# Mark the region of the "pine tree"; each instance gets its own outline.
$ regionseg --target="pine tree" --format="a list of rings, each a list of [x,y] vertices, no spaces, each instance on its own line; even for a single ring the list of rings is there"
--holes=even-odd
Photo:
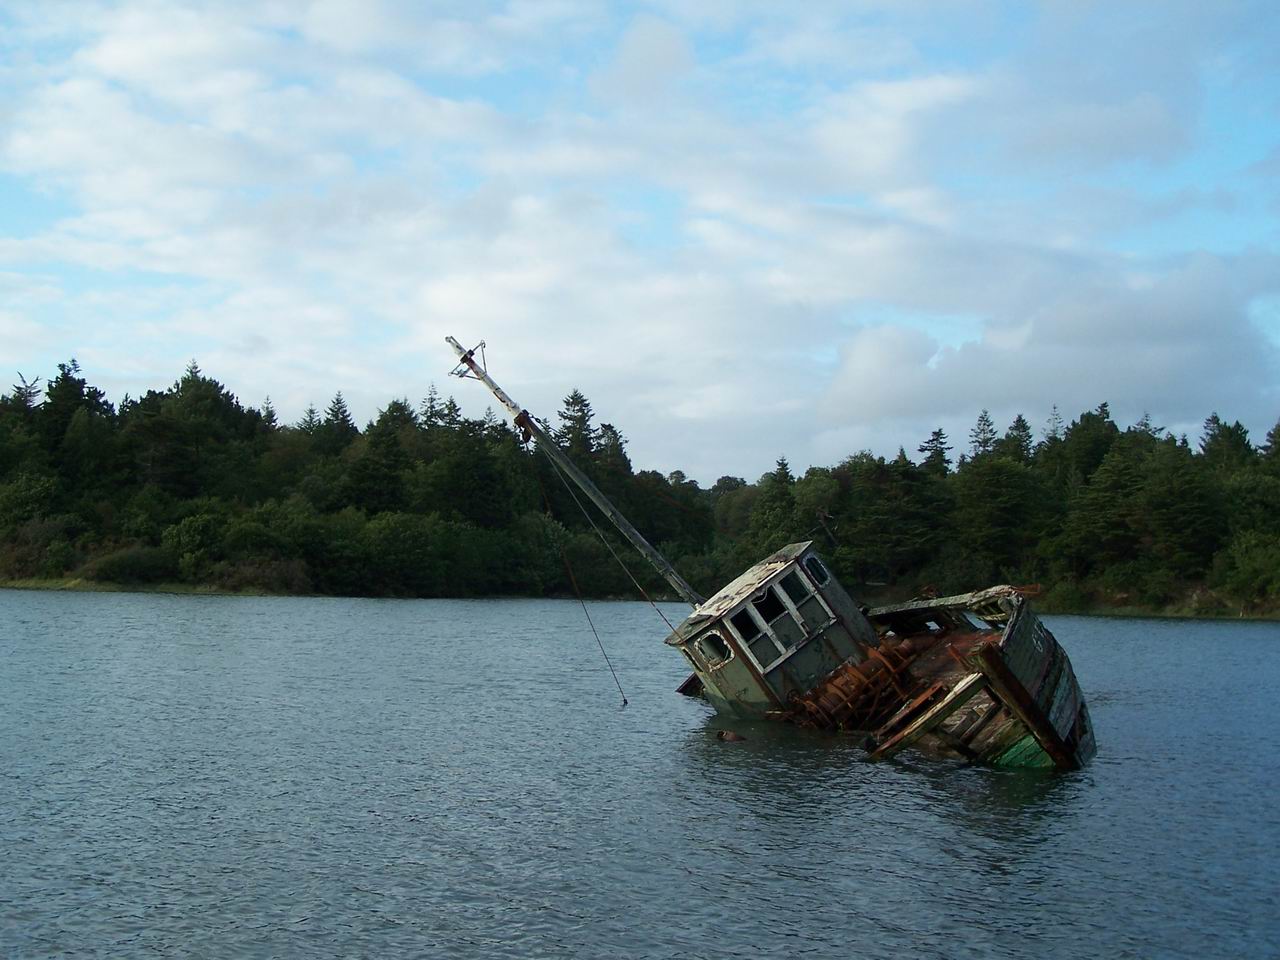
[[[997,436],[992,419],[988,410],[984,408],[980,413],[974,427],[970,433],[971,450],[973,460],[988,455],[994,450]]]
[[[1205,421],[1203,436],[1200,443],[1201,453],[1207,465],[1215,469],[1227,472],[1233,472],[1250,464],[1255,459],[1255,452],[1248,438],[1248,431],[1238,420],[1228,426],[1214,411]]]
[[[974,583],[1017,578],[1026,574],[1039,533],[1037,518],[1042,498],[1036,477],[1028,467],[1003,457],[979,456],[974,459],[965,470],[957,472],[954,489],[956,499],[952,517],[964,550],[966,576]]]
[[[793,489],[795,481],[786,458],[782,456],[776,463],[775,470],[763,476],[759,482],[760,492],[752,508],[749,526],[749,541],[761,556],[775,551],[788,543],[794,535],[795,499]]]
[[[326,411],[325,424],[352,433],[358,432],[341,391],[338,391]]]
[[[1213,554],[1223,539],[1226,522],[1221,510],[1219,488],[1206,469],[1185,449],[1170,441],[1160,441],[1142,465],[1141,522],[1144,555],[1162,570],[1179,577],[1201,576],[1208,568]]]
[[[36,410],[35,423],[48,451],[55,452],[61,443],[72,418],[77,410],[83,408],[99,416],[112,417],[115,413],[100,388],[89,386],[85,378],[79,376],[81,368],[73,357],[69,362],[58,365],[59,375],[47,382],[44,402]]]
[[[1067,554],[1073,560],[1077,573],[1086,573],[1128,560],[1138,555],[1142,526],[1140,495],[1143,482],[1141,462],[1134,452],[1118,446],[1108,452],[1087,485],[1079,489],[1072,502],[1063,530]]]
[[[926,454],[920,466],[927,473],[936,477],[943,477],[947,475],[950,469],[951,461],[947,454],[951,449],[947,442],[947,436],[941,427],[933,431],[928,439],[918,447],[918,452]]]
[[[1280,463],[1280,419],[1266,435],[1265,444],[1259,449],[1263,459],[1268,463]]]
[[[19,371],[19,383],[14,385],[11,394],[0,403],[0,409],[6,408],[25,416],[30,415],[37,407],[40,394],[39,378],[29,382]]]
[[[1110,416],[1109,403],[1103,402],[1093,411],[1084,413],[1068,427],[1064,434],[1063,455],[1068,468],[1077,471],[1086,482],[1102,462],[1119,434],[1119,429]]]
[[[451,394],[440,407],[438,419],[439,425],[447,429],[456,430],[462,425],[462,419],[461,408]]]
[[[1133,432],[1141,433],[1154,438],[1158,438],[1163,428],[1154,426],[1149,412],[1144,411],[1143,415],[1131,428]]]
[[[995,453],[1000,456],[1024,464],[1029,464],[1032,456],[1033,441],[1031,429],[1027,420],[1019,413],[1014,419],[1003,438],[996,442]]]
[[[314,435],[321,426],[321,421],[317,410],[314,404],[309,404],[305,411],[301,420],[296,424],[296,428],[301,432],[308,435]]]
[[[262,420],[268,431],[275,431],[279,426],[277,413],[268,394],[264,399],[261,410]]]
[[[1056,403],[1051,407],[1051,413],[1046,423],[1043,433],[1043,439],[1047,441],[1062,440],[1064,433],[1064,422]]]
[[[412,407],[407,398],[393,399],[380,413],[375,424],[389,426],[396,430],[404,428],[417,428],[419,424],[419,415]]]
[[[625,436],[612,424],[600,424],[600,429],[596,441],[593,461],[595,469],[594,473],[596,482],[608,497],[622,503],[626,503],[628,490],[634,472],[631,467],[631,458],[627,456],[627,444]]]
[[[554,435],[556,442],[578,461],[584,463],[590,460],[595,450],[598,438],[597,433],[591,422],[594,414],[590,403],[579,390],[575,389],[564,399],[564,408],[558,412],[560,424]]]
[[[441,404],[438,391],[434,383],[429,386],[427,395],[422,402],[419,408],[419,418],[422,425],[426,430],[440,425]]]
[[[625,450],[625,439],[618,429],[611,424],[603,423],[598,430],[594,458],[602,474],[620,477],[630,477],[633,472],[632,464]]]
[[[347,502],[364,510],[370,515],[403,509],[405,497],[404,475],[409,463],[399,440],[399,429],[394,418],[381,418],[371,425],[367,433],[368,444],[361,453],[351,464],[346,481]]]
[[[336,455],[346,448],[360,433],[354,422],[340,390],[328,406],[324,420],[315,432],[317,447],[323,454]]]

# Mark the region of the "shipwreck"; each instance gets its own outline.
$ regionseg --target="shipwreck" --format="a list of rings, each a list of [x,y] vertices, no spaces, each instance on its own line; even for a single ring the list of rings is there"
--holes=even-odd
[[[997,766],[1070,770],[1084,766],[1097,752],[1089,711],[1067,654],[1032,609],[1030,599],[1013,586],[998,586],[967,594],[871,608],[856,603],[808,541],[792,544],[761,560],[709,598],[701,597],[595,486],[528,412],[516,404],[488,375],[480,345],[469,350],[447,337],[460,361],[453,373],[483,381],[515,422],[654,567],[693,610],[665,640],[685,657],[692,671],[678,692],[703,697],[722,715],[750,719],[775,720],[825,731],[857,733],[865,738],[868,760],[884,760],[909,747],[937,756]]]

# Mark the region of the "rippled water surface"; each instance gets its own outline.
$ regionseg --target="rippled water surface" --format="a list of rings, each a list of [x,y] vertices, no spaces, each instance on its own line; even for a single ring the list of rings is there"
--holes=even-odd
[[[576,603],[552,601],[387,601],[0,592],[0,956],[563,957],[1263,957],[1280,953],[1277,693],[1280,625],[1046,618],[1071,655],[1096,723],[1100,757],[1082,773],[1050,776],[969,768],[913,758],[869,766],[853,743],[770,726],[736,727],[748,741],[725,745],[706,705],[675,694],[683,660],[660,644],[665,628],[649,606],[620,603],[590,605],[632,704],[624,709]]]

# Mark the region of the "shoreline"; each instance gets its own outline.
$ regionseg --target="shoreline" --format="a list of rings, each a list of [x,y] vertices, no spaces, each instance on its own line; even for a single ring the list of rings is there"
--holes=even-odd
[[[149,584],[127,584],[104,582],[75,577],[61,578],[28,578],[13,580],[0,580],[0,590],[24,590],[60,592],[123,593],[240,597],[336,597],[339,595],[304,593],[278,593],[253,589],[233,591],[209,584],[193,584],[180,582]],[[1158,608],[1127,604],[1114,606],[1095,606],[1073,609],[1037,605],[1038,612],[1047,616],[1079,616],[1135,619],[1280,622],[1280,611],[1242,611],[1236,615],[1226,612],[1200,612],[1176,605]],[[487,597],[475,596],[452,598],[377,597],[353,596],[350,599],[548,599],[526,595],[513,594]],[[629,597],[586,597],[590,600],[620,601],[637,599]],[[675,598],[654,598],[659,602],[676,602]],[[576,599],[569,596],[553,599]]]

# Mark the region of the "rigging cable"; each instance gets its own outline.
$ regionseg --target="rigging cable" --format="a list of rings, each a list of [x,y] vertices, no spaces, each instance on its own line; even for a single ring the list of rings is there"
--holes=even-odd
[[[582,609],[605,662],[621,695],[623,709],[627,706],[629,702],[615,669],[609,657],[598,632],[595,627],[577,582],[565,548],[561,544],[560,551],[567,575],[576,597]],[[548,514],[551,515],[551,505],[547,492],[535,469],[535,474]],[[548,457],[555,468],[554,460]]]
[[[615,670],[592,620],[588,609],[578,586],[566,553],[562,546],[561,553],[569,579],[592,632],[600,649],[602,655],[619,691],[624,709],[628,705],[628,701]]]
[[[614,549],[577,496],[570,482],[552,458],[547,456],[555,471],[590,525],[607,549],[635,586],[642,596],[653,608],[671,631],[675,630],[674,626],[649,595],[629,568]]]

